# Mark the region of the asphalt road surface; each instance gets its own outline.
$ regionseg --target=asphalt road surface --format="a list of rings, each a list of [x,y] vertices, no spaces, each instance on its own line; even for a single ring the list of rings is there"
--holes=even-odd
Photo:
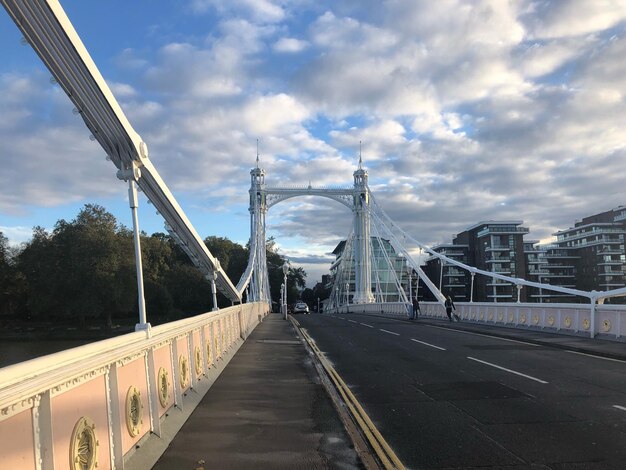
[[[409,321],[356,314],[334,316],[313,314],[296,316],[349,386],[392,448],[408,468],[557,469],[626,469],[626,362],[574,353],[542,346],[445,328],[435,321]]]

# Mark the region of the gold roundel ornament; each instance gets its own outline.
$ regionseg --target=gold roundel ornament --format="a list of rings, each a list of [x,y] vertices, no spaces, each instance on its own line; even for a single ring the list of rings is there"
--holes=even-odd
[[[572,321],[571,317],[567,316],[566,316],[564,320],[564,323],[567,328],[571,327],[572,323]]]
[[[588,318],[584,318],[583,321],[583,327],[585,330],[589,330],[590,326],[590,319]]]
[[[554,326],[555,322],[555,319],[553,315],[549,315],[551,316],[548,316],[548,323],[550,326]]]
[[[201,350],[199,346],[195,346],[194,352],[195,360],[195,369],[196,375],[200,375],[203,371],[203,366],[202,362],[203,362],[202,354]]]
[[[510,323],[511,321],[511,324],[514,320],[514,316],[511,312],[508,317]]]
[[[143,406],[141,398],[140,391],[135,386],[131,386],[128,390],[126,398],[126,406],[125,410],[126,414],[126,423],[128,431],[131,437],[135,437],[139,435],[141,430]]]
[[[526,314],[521,314],[520,319],[520,323],[521,323],[525,324],[527,319]]]
[[[533,323],[534,325],[538,325],[539,321],[539,315],[535,314],[534,314],[532,318]]]
[[[97,449],[99,445],[95,431],[95,425],[93,421],[87,417],[81,417],[75,425],[71,436],[70,445],[70,470],[94,470],[97,466]]]
[[[479,316],[479,320],[482,321],[484,320],[484,313],[481,312]]]
[[[170,398],[169,391],[169,386],[168,373],[165,368],[161,367],[158,373],[158,393],[159,401],[162,407],[165,408],[168,406]]]
[[[504,314],[503,313],[499,313],[498,316],[498,321],[503,321],[504,317]]]
[[[494,317],[494,314],[492,313],[490,313],[488,317],[489,322],[490,321],[493,321]]]
[[[189,367],[187,357],[182,354],[179,358],[179,376],[180,384],[183,389],[187,387],[189,383]]]
[[[611,330],[611,326],[612,326],[611,322],[609,319],[605,319],[602,324],[603,324],[603,329],[605,332],[609,332]]]

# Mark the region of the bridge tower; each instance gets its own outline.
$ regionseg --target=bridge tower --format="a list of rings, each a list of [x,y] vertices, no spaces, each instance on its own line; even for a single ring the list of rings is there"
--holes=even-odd
[[[266,221],[267,205],[265,187],[265,170],[259,167],[259,158],[257,154],[256,167],[250,171],[251,176],[250,201],[249,211],[250,213],[250,231],[251,235],[250,242],[250,249],[254,256],[253,274],[250,283],[248,302],[255,301],[270,301],[269,281],[267,273],[266,258]]]
[[[372,295],[371,274],[370,211],[369,202],[368,175],[367,171],[362,168],[362,161],[360,156],[358,169],[353,173],[354,179],[353,213],[354,215],[354,234],[355,238],[354,249],[355,271],[355,290],[353,298],[353,302],[359,304],[370,303],[374,302],[374,296]]]

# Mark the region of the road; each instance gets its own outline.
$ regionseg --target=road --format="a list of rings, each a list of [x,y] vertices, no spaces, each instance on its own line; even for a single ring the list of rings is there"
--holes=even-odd
[[[355,314],[335,315],[297,315],[298,319],[349,386],[392,448],[408,468],[475,468],[626,469],[626,362],[580,354],[569,351],[447,328],[447,324],[431,320],[410,322],[405,320]]]

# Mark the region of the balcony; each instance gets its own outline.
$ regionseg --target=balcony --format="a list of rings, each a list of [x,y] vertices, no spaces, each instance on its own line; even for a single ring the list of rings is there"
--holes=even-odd
[[[529,233],[529,229],[526,227],[504,226],[493,225],[485,228],[477,233],[477,237],[480,238],[489,234],[525,234]]]
[[[566,242],[589,237],[594,236],[598,236],[611,233],[620,234],[626,234],[626,230],[618,228],[601,227],[603,228],[594,227],[593,229],[585,231],[572,233],[568,234],[557,234],[557,243],[561,244]]]
[[[489,246],[484,250],[488,252],[493,251],[510,251],[511,247],[503,245],[496,245],[492,246]]]
[[[506,263],[510,263],[511,261],[511,259],[506,257],[495,257],[493,258],[487,259],[486,262],[487,264],[494,263],[502,262]]]

